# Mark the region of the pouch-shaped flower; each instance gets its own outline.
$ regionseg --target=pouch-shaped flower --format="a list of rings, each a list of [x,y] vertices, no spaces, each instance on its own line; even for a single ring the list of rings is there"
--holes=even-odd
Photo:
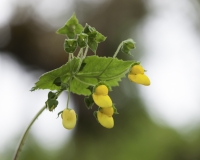
[[[63,110],[63,111],[61,115],[62,119],[62,123],[65,128],[68,129],[69,129],[69,130],[74,128],[76,124],[76,114],[74,110],[70,109],[67,109]]]
[[[92,95],[94,101],[97,106],[98,104],[98,106],[103,108],[106,107],[111,107],[112,105],[112,101],[110,97],[108,95],[108,88],[104,85],[99,85],[95,90],[95,91]]]
[[[144,70],[142,66],[140,65],[134,65],[131,69],[130,73],[128,74],[128,78],[133,82],[147,86],[150,85],[150,81],[148,77],[144,74]]]
[[[107,115],[108,116],[112,116],[114,114],[114,110],[113,107],[108,107],[104,108],[100,108],[99,111],[102,113]]]
[[[100,124],[104,127],[109,129],[114,127],[114,120],[112,116],[109,116],[105,114],[100,112],[99,110],[97,113],[97,118]]]

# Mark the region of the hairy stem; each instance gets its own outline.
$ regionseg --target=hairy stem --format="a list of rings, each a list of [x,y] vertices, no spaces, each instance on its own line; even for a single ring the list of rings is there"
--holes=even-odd
[[[21,138],[16,151],[14,155],[13,160],[17,160],[19,154],[24,142],[26,137],[28,133],[28,132],[35,121],[44,110],[45,110],[46,106],[45,106],[43,107],[42,107],[32,120],[30,124],[29,124]]]
[[[121,42],[116,51],[114,55],[113,56],[114,59],[117,55],[122,46],[124,42]]]

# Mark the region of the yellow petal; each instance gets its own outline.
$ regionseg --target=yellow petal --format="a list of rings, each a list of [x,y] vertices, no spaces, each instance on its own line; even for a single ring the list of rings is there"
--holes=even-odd
[[[74,110],[70,109],[66,109],[64,110],[63,111],[61,116],[62,118],[62,122],[63,126],[67,129],[73,129],[75,127],[76,123],[76,114]]]
[[[150,81],[148,77],[144,74],[140,74],[134,75],[135,74],[130,74],[129,73],[128,78],[133,82],[147,86],[150,85]]]
[[[144,72],[144,70],[142,66],[140,65],[134,65],[131,69],[131,74],[143,74]]]
[[[100,86],[96,87],[95,92],[96,95],[108,95],[108,90],[107,86],[103,85],[98,85]]]
[[[113,107],[108,107],[106,108],[100,108],[99,112],[100,111],[102,113],[107,115],[108,116],[112,116],[114,114],[114,110]]]
[[[113,128],[114,124],[114,121],[112,115],[111,117],[106,115],[107,114],[104,114],[99,111],[97,113],[97,118],[99,122],[103,127],[111,129],[109,128]]]
[[[93,92],[92,96],[95,103],[97,105],[100,107],[104,108],[105,107],[111,107],[112,106],[112,102],[111,98],[107,95],[98,95],[94,93]]]

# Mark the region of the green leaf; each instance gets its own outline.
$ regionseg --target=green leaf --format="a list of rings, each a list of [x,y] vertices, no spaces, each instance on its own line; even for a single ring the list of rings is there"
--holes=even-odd
[[[77,75],[78,78],[82,81],[86,83],[95,83],[95,78],[97,82],[101,82],[102,81],[107,85],[112,87],[113,86],[118,86],[118,82],[120,81],[122,77],[124,77],[127,72],[128,72],[130,67],[136,62],[134,61],[126,61],[120,60],[116,58],[108,57],[110,58],[94,56],[89,56],[83,61],[86,65],[84,67]]]
[[[53,85],[54,84],[57,86],[61,86],[61,84],[62,82],[60,77],[58,77],[53,81]]]
[[[77,70],[80,60],[80,58],[74,58],[74,59],[62,66],[61,67],[46,73],[42,75],[39,79],[40,80],[36,82],[34,87],[30,90],[33,91],[39,89],[46,89],[55,90],[59,90],[61,87],[54,84],[55,79],[58,77],[60,77],[62,82],[67,82],[69,80],[70,76],[70,71],[71,69],[73,73],[74,72]]]
[[[92,56],[87,56],[83,61],[84,66],[82,67],[80,71],[76,72],[78,68],[80,62],[80,58],[75,58],[71,61],[59,68],[55,70],[49,72],[41,76],[39,80],[36,84],[32,89],[32,91],[36,90],[37,89],[43,89],[58,90],[61,88],[53,83],[57,77],[60,77],[62,82],[67,83],[67,81],[69,81],[71,75],[70,90],[72,92],[76,94],[81,95],[87,96],[91,95],[91,86],[95,86],[101,82],[102,82],[110,87],[117,86],[118,86],[118,82],[122,80],[120,79],[126,76],[125,75],[129,70],[131,66],[136,62],[134,61],[125,61],[110,57],[108,58],[104,57]],[[72,69],[71,73],[70,71],[70,65]]]
[[[56,32],[58,34],[63,34],[68,36],[68,38],[72,39],[74,38],[76,34],[80,34],[83,30],[83,28],[81,24],[79,24],[78,19],[77,19],[75,14],[73,14],[70,18],[65,24],[63,27],[59,28]]]
[[[122,52],[127,54],[131,55],[131,54],[130,50],[135,48],[135,43],[132,39],[128,39],[124,41],[123,40],[123,44],[121,48]]]

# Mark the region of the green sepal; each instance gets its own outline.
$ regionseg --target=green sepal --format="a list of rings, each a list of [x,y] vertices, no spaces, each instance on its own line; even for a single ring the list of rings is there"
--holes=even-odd
[[[97,111],[94,111],[93,114],[97,121],[98,121],[97,116]]]
[[[69,36],[67,37],[71,39],[75,38],[76,33],[77,34],[80,34],[82,32],[83,28],[81,24],[79,24],[78,19],[77,19],[75,14],[73,14],[70,18],[65,24],[63,27],[59,28],[56,32],[58,34],[63,34]]]
[[[61,114],[62,115],[63,110],[62,112],[61,110],[58,114],[58,115],[57,119],[60,115]],[[62,117],[62,116],[61,116],[61,117]]]
[[[77,47],[77,40],[75,39],[65,39],[64,44],[64,50],[68,53],[74,53]]]
[[[92,109],[92,108],[94,104],[94,102],[91,94],[89,97],[85,97],[84,100],[85,104],[88,109]]]
[[[97,46],[98,48],[98,43],[95,41],[90,41],[89,40],[88,45],[92,51],[96,54]]]
[[[117,109],[113,103],[113,106],[112,106],[114,110],[114,114],[119,114],[117,110]]]
[[[54,99],[56,97],[56,93],[53,93],[51,90],[48,94],[48,99]]]
[[[135,42],[131,39],[126,39],[128,40],[123,41],[123,44],[121,48],[121,51],[124,53],[131,55],[131,54],[130,50],[136,48],[135,46]]]
[[[95,28],[90,26],[87,24],[86,25],[84,28],[83,32],[88,35],[88,45],[92,51],[96,54],[97,46],[98,48],[98,43],[102,42],[106,40],[106,37],[97,31],[96,30]]]
[[[58,101],[54,99],[49,99],[44,103],[46,104],[46,108],[50,111],[52,111],[57,107],[58,103]]]
[[[79,34],[77,38],[78,46],[81,48],[83,48],[87,46],[88,40],[88,35],[84,33],[80,33],[82,34]]]
[[[57,86],[61,86],[61,84],[62,82],[60,77],[58,77],[53,81],[53,85],[54,84]]]

